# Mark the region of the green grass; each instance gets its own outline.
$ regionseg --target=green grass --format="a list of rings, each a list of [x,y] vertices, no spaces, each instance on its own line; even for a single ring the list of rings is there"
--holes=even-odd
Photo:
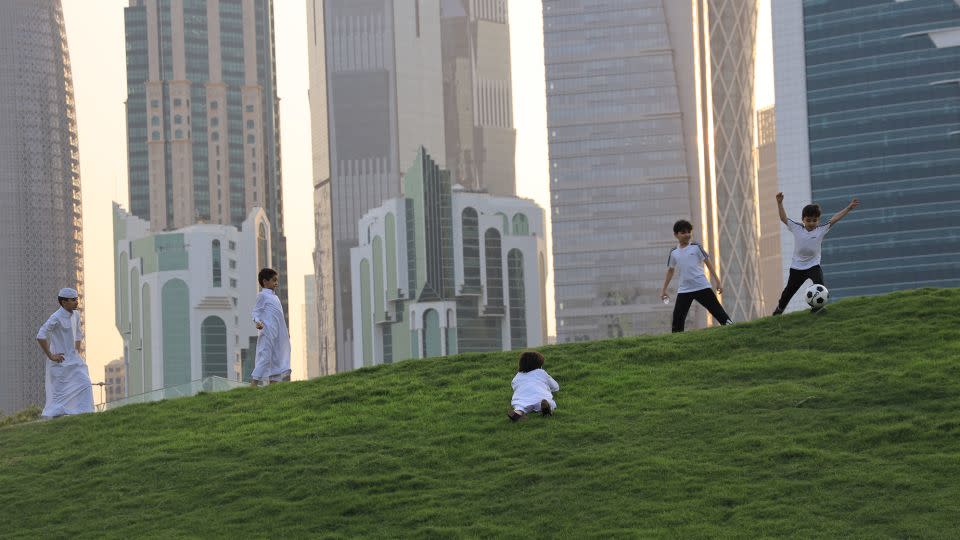
[[[0,535],[12,537],[419,537],[587,538],[640,537],[703,538],[736,537],[906,538],[958,536],[960,523],[960,290],[925,289],[878,297],[839,301],[820,315],[800,313],[705,331],[546,347],[547,369],[561,385],[556,416],[513,424],[506,419],[517,353],[473,354],[385,366],[309,381],[129,407],[108,412],[0,429]]]

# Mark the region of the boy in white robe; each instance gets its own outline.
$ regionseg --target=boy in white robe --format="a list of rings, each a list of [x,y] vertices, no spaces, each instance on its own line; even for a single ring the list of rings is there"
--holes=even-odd
[[[40,327],[37,337],[37,341],[47,358],[45,374],[45,387],[46,399],[42,417],[51,418],[59,416],[94,412],[93,393],[87,366],[78,351],[84,338],[77,309],[79,300],[77,291],[71,288],[64,288],[59,291],[58,298],[61,307]]]
[[[269,268],[264,268],[259,273],[258,280],[261,287],[252,314],[253,321],[260,333],[257,342],[255,364],[251,377],[251,386],[264,385],[290,379],[290,339],[284,316],[281,302],[274,292],[279,283],[278,272]]]

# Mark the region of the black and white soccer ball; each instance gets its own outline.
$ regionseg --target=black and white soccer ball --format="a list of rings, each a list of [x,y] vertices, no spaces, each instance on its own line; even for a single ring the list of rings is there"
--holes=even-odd
[[[820,284],[815,284],[806,289],[805,294],[805,301],[813,308],[821,308],[825,306],[829,299],[829,292],[827,288]]]

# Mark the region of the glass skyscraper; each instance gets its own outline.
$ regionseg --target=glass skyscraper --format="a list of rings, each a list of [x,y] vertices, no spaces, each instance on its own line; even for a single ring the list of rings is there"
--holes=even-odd
[[[834,296],[868,295],[924,286],[960,286],[960,0],[922,0],[892,1],[834,0],[802,2],[802,16],[780,21],[781,28],[803,25],[793,32],[791,48],[802,51],[802,58],[777,57],[778,76],[800,73],[798,80],[805,80],[805,93],[782,102],[778,85],[777,122],[782,111],[801,111],[788,128],[808,137],[807,152],[810,198],[823,207],[825,220],[857,196],[862,204],[827,236],[823,245],[823,264],[827,285]],[[781,178],[781,183],[803,183],[804,177]],[[778,6],[773,4],[776,38]]]
[[[81,192],[77,131],[70,60],[60,0],[5,0],[0,3],[0,231],[0,255],[5,277],[0,285],[3,306],[0,313],[0,412],[11,414],[32,404],[43,405],[45,358],[34,341],[39,328],[58,307],[57,292],[63,286],[75,287],[83,294],[83,252]]]
[[[277,97],[272,0],[131,0],[125,11],[127,66],[127,123],[130,211],[135,216],[149,221],[152,231],[174,230],[201,222],[240,226],[254,206],[264,208],[271,225],[272,266],[284,277],[286,273],[286,244],[284,235],[280,152],[279,101]],[[278,294],[287,308],[286,280],[282,279]],[[250,268],[246,275],[255,276],[258,269]]]
[[[672,231],[673,222],[682,218],[694,223],[694,235],[714,259],[725,288],[724,305],[736,321],[758,317],[762,303],[760,290],[756,180],[753,153],[753,66],[757,3],[749,0],[697,0],[691,3],[660,0],[543,0],[545,62],[558,342],[576,341],[669,331],[672,306],[664,306],[659,299],[668,253],[676,243]],[[694,308],[689,327],[706,325],[705,311]]]

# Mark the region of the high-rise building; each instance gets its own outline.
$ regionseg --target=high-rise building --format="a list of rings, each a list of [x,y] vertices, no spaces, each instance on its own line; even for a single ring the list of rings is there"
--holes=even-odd
[[[0,287],[3,306],[0,313],[0,411],[9,414],[29,406],[43,404],[45,359],[35,340],[39,327],[58,308],[57,293],[62,286],[76,287],[83,295],[83,284],[81,190],[77,131],[70,60],[60,0],[39,2],[32,0],[4,0],[0,5],[0,231],[0,254],[5,276]]]
[[[306,379],[329,374],[325,368],[320,362],[320,353],[317,346],[319,341],[317,313],[318,313],[316,301],[317,297],[316,290],[316,279],[313,274],[304,276],[303,331],[303,342]]]
[[[960,5],[960,0],[833,0],[829,2],[778,0],[772,1],[779,181],[788,215],[797,220],[802,206],[812,201],[820,203],[826,220],[857,196],[862,205],[847,216],[824,240],[822,253],[826,283],[834,297],[879,294],[904,288],[960,285]],[[793,238],[783,234],[784,267],[789,266]]]
[[[513,126],[509,27],[506,0],[441,0],[441,39],[443,70],[443,89],[446,150],[446,166],[458,184],[472,190],[485,190],[491,194],[512,196],[516,193],[515,178],[515,158],[516,136]]]
[[[173,396],[181,393],[174,389],[211,376],[235,381],[248,380],[253,369],[258,332],[250,318],[259,288],[252,268],[270,265],[270,226],[263,209],[253,208],[240,228],[218,224],[198,224],[169,231],[154,231],[150,223],[127,213],[115,203],[113,210],[115,269],[116,327],[123,338],[128,395],[132,397],[168,388]]]
[[[105,392],[105,402],[109,403],[127,397],[126,392],[126,372],[124,358],[118,358],[106,364],[104,368],[105,372],[104,380]]]
[[[782,269],[781,244],[781,223],[775,197],[779,190],[777,174],[776,151],[775,107],[768,107],[757,112],[757,181],[758,189],[760,233],[759,237],[760,255],[760,274],[764,313],[773,311],[776,306],[784,284],[784,275]]]
[[[681,217],[694,223],[694,235],[712,256],[724,285],[723,305],[735,320],[748,320],[761,315],[758,218],[753,135],[753,80],[757,5],[754,0],[696,0],[690,3],[659,0],[543,0],[544,37],[557,328],[559,342],[668,331],[672,307],[658,301],[669,250],[675,243],[671,225]],[[706,325],[706,312],[698,307],[691,312],[690,328]]]
[[[530,200],[467,190],[459,184],[451,186],[451,173],[438,167],[423,148],[404,175],[404,194],[365,214],[358,227],[364,232],[357,247],[351,250],[355,340],[353,359],[356,368],[408,359],[463,353],[522,349],[543,345],[546,340],[546,276],[543,210]]]
[[[313,135],[316,234],[315,271],[317,278],[320,364],[337,371],[353,369],[353,306],[349,250],[358,244],[357,222],[366,212],[401,194],[402,163],[409,163],[422,145],[443,168],[449,167],[455,180],[471,190],[484,190],[497,195],[515,194],[515,131],[513,127],[509,34],[506,0],[307,0],[310,62],[310,99]]]
[[[286,243],[284,235],[280,156],[279,102],[277,95],[272,0],[131,0],[125,11],[127,68],[127,119],[130,213],[149,222],[153,232],[168,231],[200,223],[240,226],[254,207],[264,208],[271,226],[272,263],[281,276],[286,276]],[[284,279],[277,292],[287,312],[287,291]],[[257,268],[246,268],[246,275],[256,275]]]

